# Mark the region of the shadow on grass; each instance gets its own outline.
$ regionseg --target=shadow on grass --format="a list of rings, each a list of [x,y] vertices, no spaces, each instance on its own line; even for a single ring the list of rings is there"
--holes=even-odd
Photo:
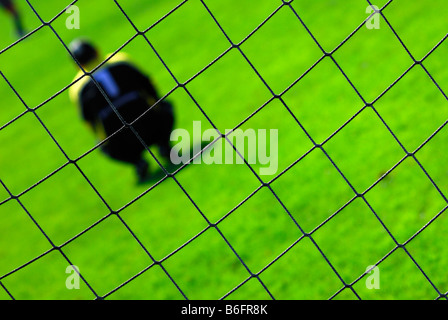
[[[148,177],[144,181],[140,181],[137,185],[152,185],[156,183],[167,176],[165,172],[157,163],[153,162],[153,166],[148,170],[150,171]],[[158,159],[168,173],[173,173],[184,165],[183,163],[178,164],[174,164],[168,159]],[[199,144],[202,151],[206,146],[210,144],[210,142],[204,142],[204,141],[190,148],[190,155],[194,156],[194,153],[197,149]],[[190,166],[188,163],[182,170],[184,170]],[[157,168],[153,167],[157,164]]]

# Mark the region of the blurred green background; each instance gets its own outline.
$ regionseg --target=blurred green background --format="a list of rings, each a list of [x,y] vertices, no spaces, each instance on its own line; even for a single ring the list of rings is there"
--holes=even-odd
[[[113,0],[80,1],[80,30],[70,30],[65,27],[68,14],[63,13],[50,24],[66,44],[80,36],[90,37],[105,54],[113,52],[133,38],[122,50],[153,79],[159,91],[176,105],[176,127],[192,131],[193,121],[201,121],[203,131],[212,127],[197,105],[221,131],[234,128],[265,103],[265,107],[243,124],[240,129],[279,129],[279,170],[276,175],[260,177],[273,189],[265,188],[246,165],[189,165],[176,174],[176,180],[164,177],[153,159],[150,163],[155,177],[146,185],[136,185],[133,168],[112,161],[96,150],[86,153],[98,143],[81,120],[76,106],[70,104],[67,89],[78,70],[66,50],[49,26],[44,26],[23,41],[5,50],[15,39],[12,21],[3,10],[0,21],[0,69],[26,105],[37,110],[30,114],[6,81],[0,77],[0,179],[9,191],[0,185],[0,282],[0,299],[17,299],[95,299],[95,295],[83,281],[79,290],[69,290],[65,287],[67,260],[52,247],[36,223],[76,267],[97,295],[109,299],[184,299],[174,282],[188,299],[271,299],[262,282],[275,299],[328,299],[336,293],[335,299],[435,299],[448,290],[448,251],[444,238],[448,230],[446,213],[441,213],[447,205],[448,179],[447,160],[448,132],[445,128],[425,142],[448,119],[448,102],[438,87],[448,93],[447,40],[426,56],[446,35],[445,1],[394,0],[382,11],[415,60],[424,58],[423,67],[416,65],[385,92],[414,62],[382,17],[379,29],[369,30],[363,25],[333,55],[334,60],[324,55],[297,17],[296,12],[325,51],[331,52],[368,18],[366,0],[294,0],[290,9],[279,0],[203,0],[232,41],[238,44],[275,11],[272,17],[240,45],[243,52],[275,94],[280,94],[291,112],[273,96],[238,49],[232,49],[185,86],[193,98],[177,84],[143,36],[139,36]],[[144,30],[155,50],[179,82],[187,81],[230,48],[230,44],[200,0],[188,0],[163,20],[156,22],[182,2],[178,0],[117,0],[139,31]],[[29,0],[43,21],[49,22],[71,2],[67,0]],[[43,24],[25,0],[16,1],[29,32]],[[367,290],[363,275],[367,267],[379,262],[381,289]],[[315,147],[298,123],[298,120],[316,143],[324,143],[323,150]],[[347,181],[360,193],[366,192],[365,199],[357,198]],[[375,101],[374,108],[365,108],[360,95],[369,103]],[[417,160],[409,157],[389,130]],[[57,143],[71,160],[80,158],[75,165],[68,162]],[[259,280],[251,276],[236,254],[253,274],[260,272]],[[383,7],[388,1],[378,0],[372,4]],[[120,217],[109,215],[110,209],[119,211]],[[163,263],[155,266],[149,254]],[[219,232],[206,222],[218,223]],[[339,290],[355,281],[352,289]],[[394,240],[407,246],[398,249]],[[301,229],[313,238],[302,237]],[[408,240],[431,221],[427,228]],[[10,192],[20,200],[11,199]]]

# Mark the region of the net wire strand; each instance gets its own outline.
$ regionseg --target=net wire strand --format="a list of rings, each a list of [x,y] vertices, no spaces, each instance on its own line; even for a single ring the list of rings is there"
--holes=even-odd
[[[14,298],[2,282],[0,280],[0,285],[9,297],[13,300],[15,300]]]
[[[205,68],[208,68],[221,57],[223,56],[233,48],[237,48],[243,55],[246,59],[249,64],[254,70],[257,74],[258,76],[259,74],[257,70],[256,70],[238,46],[235,46],[227,35],[221,27],[214,17],[213,18],[218,25],[219,25],[221,30],[232,44],[231,48],[230,48],[214,61]],[[269,183],[265,183],[260,179],[256,173],[250,166],[247,162],[248,161],[244,160],[245,163],[259,179],[262,183],[260,187],[241,203],[229,212],[229,214],[239,208],[239,206],[261,189],[262,185],[263,186],[268,186],[271,191],[273,192],[269,185],[273,180],[277,179],[280,175],[275,178],[270,182]],[[395,241],[398,245],[393,249],[395,250],[399,247],[403,247],[408,254],[411,259],[412,259],[419,269],[425,276],[426,278],[433,286],[439,294],[439,298],[445,296],[446,298],[446,294],[441,294],[433,284],[430,279],[426,276],[421,268],[407,251],[404,246],[405,245],[400,245]],[[294,1],[288,1],[290,2],[283,1],[283,5],[279,6],[274,13],[271,14],[268,19],[264,20],[262,24],[266,23],[273,15],[284,6],[288,6],[294,11],[293,6],[292,8],[291,3]],[[406,242],[406,243],[414,238],[419,233],[430,224],[434,222],[437,217],[441,215],[444,212],[441,212],[435,217],[417,233],[410,239]],[[424,169],[423,167],[419,162],[419,166],[420,166],[422,170],[424,170],[425,174],[430,180],[433,185],[438,189],[439,193],[441,193],[440,189],[437,186]],[[349,38],[352,37],[355,32],[361,28],[359,27],[358,26],[357,30],[349,35],[349,37],[342,42],[333,52],[339,48],[348,41]],[[305,234],[300,238],[283,253],[275,260],[274,261],[278,260],[283,254],[291,248],[303,238],[306,236],[310,236]],[[148,43],[151,47],[156,53],[158,57],[162,60],[161,58],[155,50],[156,49],[152,46],[147,38],[144,33],[137,31],[137,35],[143,34]],[[113,1],[118,5],[118,6],[123,13],[128,19],[131,23],[133,25],[132,21],[122,8],[118,3],[116,0]],[[311,69],[321,61],[325,57],[329,55],[333,60],[336,64],[337,64],[333,57],[329,54],[324,52],[324,54],[323,58],[319,59],[319,61],[314,64]],[[346,78],[347,79],[363,101],[365,102],[361,95],[360,95],[356,89],[349,80],[348,78],[343,71],[338,65],[339,68]],[[428,71],[424,68],[427,73],[442,93],[443,93],[445,97],[446,99],[446,96],[443,92],[440,87],[435,81]],[[204,114],[205,113],[202,108],[201,108],[192,95],[188,92],[187,92],[190,96],[191,98],[201,110]],[[340,278],[344,284],[343,288],[350,287],[355,294],[359,299],[359,297],[350,285],[343,282],[342,278]],[[254,33],[262,26],[260,25],[247,37],[241,42],[243,42],[247,40]],[[177,182],[179,186],[184,191],[187,196],[193,203],[196,206],[193,199],[189,196],[180,184],[181,183]],[[425,144],[437,134],[442,128],[442,127],[441,127],[426,141],[425,140]],[[173,11],[176,10],[180,7],[189,0],[185,0],[169,13],[175,12]],[[272,99],[269,100],[271,100],[276,98],[280,98],[285,106],[289,111],[289,109],[281,98],[281,94],[280,96],[275,96],[275,94],[274,94]],[[384,17],[382,10],[389,5],[392,1],[393,0],[391,0],[380,10],[379,10],[382,16]],[[183,88],[186,89],[185,84],[180,84],[175,77],[174,78],[178,86]],[[201,74],[204,70],[203,70],[197,74],[191,79],[186,82],[188,82],[192,81],[195,78]],[[292,217],[288,210],[284,206],[281,202],[279,198],[275,195],[277,199],[282,205],[291,217]],[[318,45],[317,39],[316,41],[314,37],[306,26],[305,27],[306,29],[311,36],[315,41]],[[210,14],[213,16],[206,5],[204,1],[201,0],[202,4],[206,7]],[[322,146],[320,146],[316,145],[314,141],[311,139],[316,148],[319,148],[323,150]],[[211,225],[209,221],[209,225],[205,230],[209,229],[211,227],[215,227],[216,229],[216,226],[212,224]],[[242,157],[242,156],[235,147],[234,145],[233,147],[238,155]],[[197,235],[193,237],[191,241],[187,242],[187,244],[191,242],[192,240],[198,236],[204,232],[202,232]],[[270,89],[268,85],[261,76],[259,76],[263,81],[266,86]],[[246,282],[254,276],[254,274],[251,274],[251,275],[248,279],[244,281],[244,283]],[[173,76],[174,76],[166,65],[166,64],[162,61],[164,65]],[[58,35],[58,39],[63,43],[64,47],[66,47],[61,38]],[[335,164],[331,161],[333,165],[337,168],[341,175],[342,175],[342,172],[338,169]],[[319,250],[323,256],[327,261],[329,264],[329,262],[323,253]],[[237,253],[233,250],[243,264],[245,263],[240,259],[240,258]],[[270,266],[273,262],[269,264],[262,270],[266,270],[268,266]],[[49,25],[44,23],[42,26],[35,30],[35,31],[46,25]],[[296,14],[301,22],[303,26],[304,24],[298,15]],[[376,214],[370,206],[369,206],[374,214],[379,219]],[[443,40],[437,45],[439,45],[446,39],[446,35]],[[394,134],[391,130],[389,130],[392,135],[396,138]],[[404,45],[404,44],[400,39],[400,43],[407,49]],[[344,178],[347,182],[350,186],[351,185],[348,180],[346,180],[344,175]],[[78,1],[77,0],[72,2],[72,5],[76,3]],[[388,22],[389,28],[393,29],[391,25]],[[248,117],[244,122],[248,121],[251,117]],[[176,252],[185,246],[181,246],[178,250],[174,251]],[[20,42],[20,40],[13,44],[14,45],[15,45]],[[425,58],[431,54],[433,52],[429,52],[427,56]],[[157,22],[158,24],[165,16]],[[412,155],[415,160],[417,161],[417,160],[414,155]],[[28,0],[27,0],[28,4],[32,7]],[[57,35],[53,28],[52,27],[53,32]],[[394,34],[398,37],[398,36],[394,30]],[[291,87],[296,84],[294,83],[289,87]],[[291,115],[295,118],[295,116],[294,116],[291,111]],[[387,126],[387,124],[383,121],[384,125]],[[11,193],[11,199],[15,198],[13,197]],[[321,46],[319,44],[319,47],[323,50]],[[296,83],[301,79],[302,78],[299,78]],[[388,88],[388,89],[392,88],[393,85]],[[64,90],[68,88],[62,89],[62,93]],[[208,120],[209,120],[208,116],[205,115]],[[295,165],[300,161],[298,161],[293,165]],[[200,214],[204,214],[198,209],[200,208],[196,208],[202,213]],[[131,233],[132,233],[132,230],[128,229]],[[364,23],[363,22],[360,26],[364,25]],[[443,127],[446,125],[446,121],[443,126]],[[368,0],[367,2],[371,5],[371,4]],[[437,48],[433,48],[433,50],[431,51],[433,51]],[[3,49],[0,53],[0,54],[4,51]],[[51,137],[51,133],[47,131],[50,135]],[[360,195],[358,194],[357,194],[356,198]],[[134,38],[131,38],[130,42]],[[266,105],[270,102],[268,102],[264,105]],[[263,108],[261,108],[257,111],[259,111]],[[423,144],[420,148],[420,150],[423,146]],[[282,174],[286,171],[284,171],[280,174]],[[224,219],[220,219],[221,222]],[[371,15],[378,13],[376,12]],[[171,177],[175,178],[174,175]],[[370,17],[366,19],[367,21]],[[411,53],[407,50],[409,54]],[[229,242],[227,244],[230,246]],[[335,269],[331,268],[335,271],[336,273]],[[35,11],[36,15],[38,14]],[[104,95],[104,92],[101,93]],[[358,113],[359,114],[363,109]],[[149,30],[151,27],[147,29]],[[271,89],[271,93],[273,93],[272,91]],[[397,142],[399,142],[397,138]],[[391,233],[391,237],[393,237]],[[258,277],[257,275],[257,279],[259,279]],[[30,33],[33,34],[34,32]],[[307,72],[310,71],[309,69]],[[140,241],[139,244],[141,245]],[[303,126],[302,129],[304,129]],[[446,199],[445,196],[444,199]],[[302,230],[301,227],[300,230]],[[54,21],[55,17],[53,20]],[[415,58],[414,61],[415,63]],[[234,291],[233,289],[232,292]]]

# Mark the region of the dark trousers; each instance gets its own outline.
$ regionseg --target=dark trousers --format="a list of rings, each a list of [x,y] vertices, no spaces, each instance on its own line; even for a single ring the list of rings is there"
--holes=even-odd
[[[113,136],[102,147],[102,151],[113,159],[124,162],[135,164],[142,160],[142,155],[146,148],[155,145],[166,148],[170,146],[170,137],[174,124],[174,117],[173,106],[168,102],[162,101],[159,106],[150,111],[132,125],[141,140],[138,138],[130,128],[126,128]]]

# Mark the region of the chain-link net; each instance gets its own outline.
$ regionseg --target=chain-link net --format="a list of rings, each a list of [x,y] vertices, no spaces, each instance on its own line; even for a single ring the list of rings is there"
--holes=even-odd
[[[226,50],[185,81],[180,80],[164,56],[153,42],[150,31],[194,0],[183,0],[145,29],[141,30],[119,0],[110,1],[125,18],[133,31],[133,35],[91,72],[84,70],[71,53],[66,42],[52,25],[64,14],[65,9],[46,22],[32,1],[25,1],[39,21],[39,27],[0,51],[0,56],[36,36],[40,30],[49,29],[68,55],[72,57],[83,72],[83,76],[61,89],[55,94],[36,105],[28,104],[0,66],[0,74],[9,89],[27,109],[0,127],[0,135],[25,117],[32,114],[63,156],[63,164],[46,176],[16,195],[1,176],[0,182],[7,194],[0,207],[16,202],[34,225],[50,244],[51,248],[27,262],[0,276],[0,285],[10,298],[15,299],[15,288],[8,286],[6,280],[22,270],[56,252],[64,259],[67,265],[76,265],[76,260],[72,259],[66,247],[83,237],[94,228],[100,228],[112,217],[116,217],[149,259],[150,263],[139,272],[105,294],[99,294],[91,280],[84,276],[82,268],[78,275],[96,299],[105,299],[129,285],[138,283],[147,272],[157,266],[163,271],[158,276],[168,278],[183,298],[188,299],[190,295],[183,288],[183,283],[164,266],[174,255],[182,255],[184,250],[210,230],[215,230],[231,251],[238,262],[246,272],[246,276],[235,287],[230,287],[221,299],[230,298],[249,282],[257,281],[270,299],[277,299],[269,284],[264,281],[263,274],[302,243],[308,240],[313,252],[317,252],[327,268],[338,280],[340,289],[327,298],[340,298],[342,292],[350,291],[358,300],[363,298],[355,286],[367,277],[374,267],[379,267],[400,249],[433,289],[434,296],[425,298],[447,299],[446,292],[430,276],[408,248],[409,244],[428,228],[440,221],[447,207],[447,199],[442,188],[418,158],[418,153],[445,129],[448,119],[432,133],[415,150],[408,149],[383,116],[380,108],[375,107],[383,97],[414,70],[419,68],[425,73],[444,100],[448,100],[445,92],[425,65],[426,60],[440,47],[446,44],[447,33],[422,59],[415,58],[388,18],[386,11],[393,1],[389,1],[359,22],[355,30],[349,34],[331,51],[326,51],[292,1],[278,1],[278,7],[238,42],[234,42],[207,0],[197,0],[206,11],[227,41]],[[220,137],[204,147],[187,162],[170,172],[140,136],[131,123],[126,123],[93,75],[95,71],[99,69],[136,39],[143,39],[145,44],[157,58],[174,83],[174,87],[150,108],[153,108],[176,92],[183,91],[194,106]],[[91,78],[124,125],[119,131],[130,128],[143,145],[148,153],[161,170],[161,178],[150,187],[117,210],[112,206],[79,163],[107,142],[112,136],[105,139],[77,158],[71,157],[38,112],[52,101],[57,99],[83,78]],[[62,243],[55,241],[44,229],[22,198],[69,167],[74,167],[107,210],[107,214],[73,237]],[[127,222],[122,218],[126,209],[141,201],[166,181],[174,183],[185,196],[205,223],[205,228],[162,259],[156,259],[151,250]],[[225,141],[243,161],[259,185],[236,205],[215,221],[201,208],[187,187],[178,176],[218,141]],[[238,54],[269,93],[269,98],[243,119],[229,132],[224,132],[190,88],[190,84],[199,79],[223,59],[231,54]],[[362,203],[368,208],[370,217],[374,217],[393,243],[393,248],[352,281],[347,281],[333,262],[331,256],[316,240],[318,232],[356,202]],[[280,92],[274,88],[245,51],[243,46],[275,17],[286,10],[298,20],[297,27],[305,31],[320,53],[319,58],[302,73],[294,75],[295,80]],[[370,20],[379,17],[382,23],[382,28],[390,30],[412,61],[409,67],[378,96],[371,101],[363,95],[335,55],[349,45]],[[421,225],[417,232],[404,241],[398,239],[366,195],[381,186],[397,168],[407,161],[413,161],[445,203],[444,207],[428,221]],[[279,104],[298,131],[302,132],[312,145],[309,149],[268,181],[263,178],[234,144],[231,135],[254,119],[273,103]],[[258,270],[254,269],[229,238],[222,224],[261,192],[269,193],[280,206],[284,216],[293,223],[299,234],[296,240],[280,251],[275,253],[275,258]],[[321,152],[325,159],[343,180],[351,191],[352,196],[343,206],[333,212],[308,232],[277,190],[271,186],[301,165],[315,151]],[[294,88],[301,85],[308,75],[325,62],[332,62],[363,106],[345,119],[344,123],[320,143],[316,140],[285,97]],[[357,186],[327,149],[327,145],[344,130],[368,111],[372,111],[389,135],[402,150],[401,159],[377,178],[375,182],[364,189]],[[290,282],[300,286],[301,280],[290,279]],[[365,5],[374,8],[375,3],[367,0]],[[219,275],[203,274],[204,278],[219,277]],[[251,237],[263,237],[263,230]],[[81,0],[74,0],[69,7],[78,4]],[[427,250],[432,250],[429,242]],[[343,20],[343,11],[339,15]],[[313,266],[307,267],[312,272]]]

